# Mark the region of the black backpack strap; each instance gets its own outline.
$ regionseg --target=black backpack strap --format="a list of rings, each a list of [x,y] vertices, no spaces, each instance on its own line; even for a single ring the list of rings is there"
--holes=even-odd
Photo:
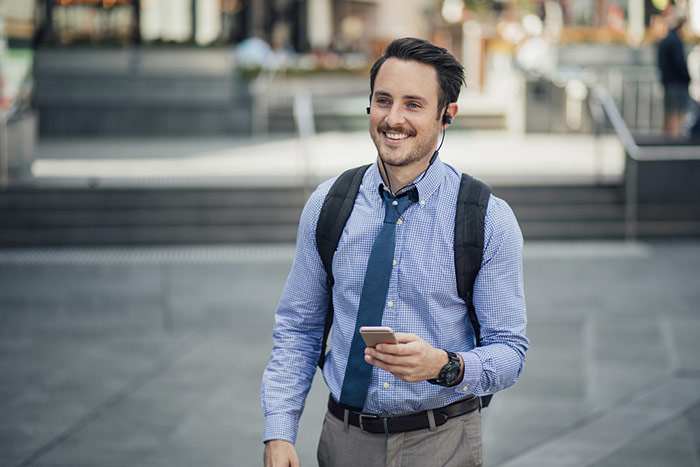
[[[462,174],[455,218],[455,230],[454,247],[455,269],[458,293],[467,305],[468,315],[474,331],[477,346],[481,346],[481,340],[480,327],[473,302],[473,288],[476,277],[481,267],[484,245],[484,228],[486,211],[491,192],[491,187],[467,174]],[[492,395],[482,397],[482,406],[487,407]]]
[[[316,230],[316,238],[317,248],[326,273],[326,283],[329,294],[329,302],[325,322],[321,353],[318,363],[319,368],[323,368],[326,355],[327,341],[333,322],[334,311],[333,306],[332,289],[334,282],[332,271],[332,260],[345,225],[353,209],[358,191],[365,172],[372,165],[370,164],[348,170],[340,175],[331,187],[324,201],[318,220]]]

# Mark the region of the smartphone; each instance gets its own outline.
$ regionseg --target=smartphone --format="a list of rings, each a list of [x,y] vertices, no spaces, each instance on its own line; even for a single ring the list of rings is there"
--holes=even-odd
[[[397,344],[398,340],[390,327],[374,326],[362,326],[359,330],[365,342],[368,347],[374,347],[380,343],[386,343]]]

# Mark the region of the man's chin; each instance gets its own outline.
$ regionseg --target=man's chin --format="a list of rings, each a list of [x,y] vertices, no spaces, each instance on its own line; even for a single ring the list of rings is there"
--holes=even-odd
[[[402,157],[388,156],[388,157],[384,154],[379,154],[385,164],[390,167],[395,168],[407,167],[417,161],[407,156]]]

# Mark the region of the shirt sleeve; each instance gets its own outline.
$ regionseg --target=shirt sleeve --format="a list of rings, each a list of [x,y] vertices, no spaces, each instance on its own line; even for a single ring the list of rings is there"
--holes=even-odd
[[[526,307],[524,293],[522,260],[523,238],[515,216],[506,202],[492,195],[486,213],[484,237],[484,250],[481,269],[475,280],[473,295],[473,301],[481,330],[482,346],[461,354],[465,364],[464,380],[456,389],[460,391],[481,395],[486,395],[512,386],[520,376],[525,360],[525,353],[529,346],[529,342],[525,335],[526,327]]]
[[[320,351],[329,296],[326,286],[326,275],[316,245],[315,234],[316,226],[323,201],[330,185],[326,183],[321,185],[312,195],[303,209],[298,230],[296,252],[291,271],[284,287],[276,313],[273,334],[273,347],[269,363],[264,372],[261,387],[261,400],[265,421],[264,441],[280,439],[296,443],[298,425],[316,369]]]

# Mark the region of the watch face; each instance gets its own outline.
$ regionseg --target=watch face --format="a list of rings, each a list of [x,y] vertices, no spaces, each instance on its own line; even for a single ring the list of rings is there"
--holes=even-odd
[[[444,380],[447,386],[450,386],[454,384],[458,377],[460,372],[460,366],[458,360],[456,364],[451,360],[449,364],[448,372],[447,370]]]
[[[449,359],[448,364],[445,365],[442,370],[439,377],[441,384],[448,387],[453,386],[459,376],[461,369],[460,361],[458,356],[452,352],[448,352],[448,357]]]

